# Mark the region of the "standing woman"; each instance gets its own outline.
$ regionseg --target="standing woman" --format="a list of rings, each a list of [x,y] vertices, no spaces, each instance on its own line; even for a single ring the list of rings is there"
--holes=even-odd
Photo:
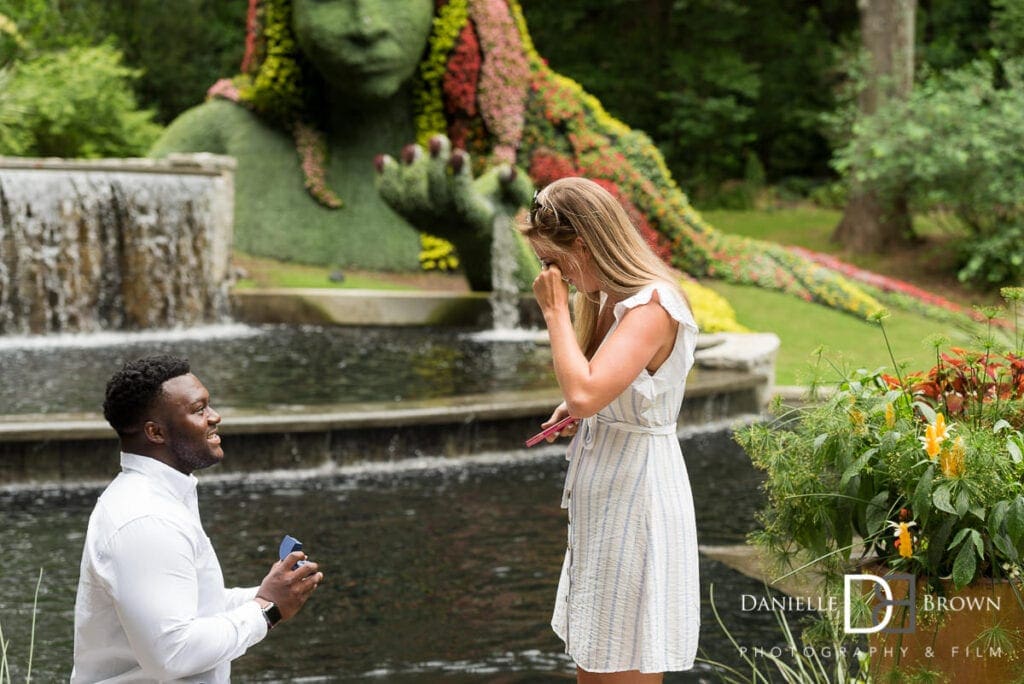
[[[543,427],[572,415],[579,420],[559,434],[573,436],[561,507],[568,509],[568,547],[561,572],[552,626],[578,667],[578,682],[637,683],[662,682],[662,672],[691,669],[697,649],[700,612],[697,541],[691,490],[677,435],[676,423],[696,345],[697,327],[673,272],[649,248],[615,198],[592,180],[564,177],[538,192],[523,231],[544,267],[532,286],[549,331],[555,373],[564,398]],[[568,283],[577,289],[570,317]]]

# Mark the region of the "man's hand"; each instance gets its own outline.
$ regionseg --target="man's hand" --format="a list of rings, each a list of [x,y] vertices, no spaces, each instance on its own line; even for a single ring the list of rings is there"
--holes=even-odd
[[[306,560],[306,554],[301,551],[295,551],[273,565],[269,573],[262,581],[257,593],[257,600],[262,599],[268,602],[273,602],[281,613],[282,621],[288,620],[299,612],[312,593],[323,580],[323,573],[318,571],[318,564],[308,561],[294,570],[290,569],[298,562]]]

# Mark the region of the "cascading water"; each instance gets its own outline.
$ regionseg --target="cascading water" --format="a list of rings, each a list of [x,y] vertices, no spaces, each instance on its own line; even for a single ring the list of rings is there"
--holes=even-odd
[[[520,320],[519,309],[519,291],[515,276],[517,266],[516,253],[517,247],[513,230],[515,229],[508,217],[499,212],[493,224],[491,257],[492,261],[492,291],[490,299],[492,310],[494,331],[508,331],[518,329]]]
[[[180,327],[222,320],[228,313],[229,262],[233,213],[233,159],[209,155],[182,155],[172,160],[38,160],[0,158],[0,335]]]

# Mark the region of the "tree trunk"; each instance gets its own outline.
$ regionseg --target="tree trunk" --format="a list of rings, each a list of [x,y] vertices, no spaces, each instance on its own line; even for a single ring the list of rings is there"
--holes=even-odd
[[[912,91],[914,68],[914,44],[916,0],[858,0],[862,45],[869,59],[867,82],[859,97],[858,103],[861,116],[871,116],[883,104],[891,99],[906,99]],[[912,224],[906,197],[880,198],[869,190],[853,184],[843,216],[831,239],[854,251],[881,252],[894,245],[909,242],[912,236]]]

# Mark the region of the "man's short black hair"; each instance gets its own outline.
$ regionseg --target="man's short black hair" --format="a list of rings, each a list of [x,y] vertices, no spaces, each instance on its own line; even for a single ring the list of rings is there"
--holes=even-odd
[[[170,379],[190,373],[189,360],[169,355],[154,355],[126,363],[123,367],[112,376],[107,385],[103,407],[105,418],[119,435],[129,435],[138,431],[146,414],[160,394],[163,383]]]

